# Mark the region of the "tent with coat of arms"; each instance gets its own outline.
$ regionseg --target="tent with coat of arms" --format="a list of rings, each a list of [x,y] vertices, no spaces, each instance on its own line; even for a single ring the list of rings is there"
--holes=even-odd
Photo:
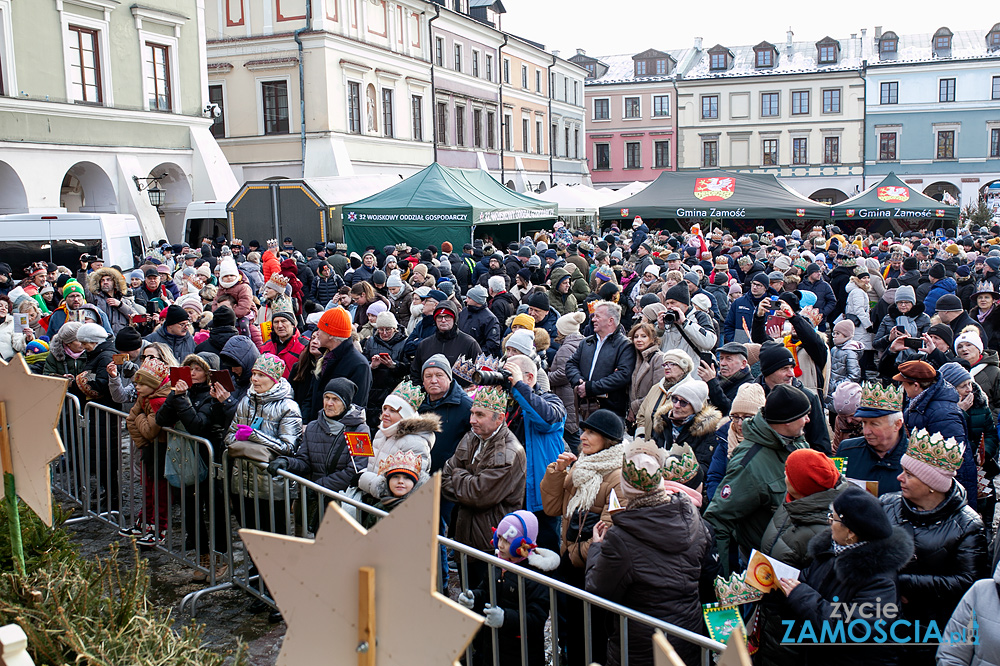
[[[496,240],[514,240],[520,235],[520,231],[550,226],[557,216],[555,203],[542,201],[510,190],[483,170],[469,170],[446,167],[433,163],[419,172],[379,193],[342,207],[345,242],[351,250],[358,250],[370,245],[377,247],[405,242],[418,248],[449,241],[457,248],[471,241],[474,235],[488,234]]]
[[[833,220],[863,220],[918,219],[926,218],[955,221],[959,218],[960,206],[945,204],[909,187],[891,171],[883,180],[872,187],[832,207]]]
[[[600,207],[601,221],[630,220],[637,216],[653,219],[720,220],[787,219],[801,218],[814,219],[828,219],[831,207],[811,200],[786,187],[772,174],[739,173],[717,170],[700,170],[679,172],[664,172],[647,187],[633,196],[610,205]]]

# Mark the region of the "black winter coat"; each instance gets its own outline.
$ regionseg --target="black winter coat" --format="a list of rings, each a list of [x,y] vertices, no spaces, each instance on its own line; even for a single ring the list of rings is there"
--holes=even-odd
[[[411,366],[411,381],[418,385],[422,385],[421,373],[423,364],[432,356],[439,353],[444,355],[452,365],[461,357],[476,359],[482,351],[481,347],[472,337],[458,329],[456,324],[452,329],[445,333],[438,331],[421,341],[417,347]]]
[[[504,610],[503,624],[497,631],[500,664],[521,664],[521,622],[518,589],[520,577],[514,572],[495,568],[495,606]],[[524,578],[525,622],[527,633],[527,666],[542,666],[546,663],[544,629],[549,612],[549,595],[546,586]],[[490,629],[484,626],[476,637],[477,657],[473,664],[492,664],[492,642]],[[478,588],[470,589],[474,600],[473,611],[482,613],[485,605],[490,599],[488,580],[484,577]],[[543,573],[523,561],[520,566]]]
[[[996,351],[1000,351],[1000,307],[994,306],[992,310],[985,318],[981,325],[985,332],[987,337],[982,340],[988,349]],[[974,305],[969,312],[970,317],[978,323],[979,307]]]
[[[331,420],[314,415],[314,419],[304,428],[300,444],[294,455],[284,458],[288,463],[287,470],[333,491],[340,492],[346,490],[355,474],[366,469],[368,462],[368,457],[352,458],[345,436],[345,432],[361,432],[371,435],[370,431],[364,420],[364,411],[352,404],[347,412],[338,419]]]
[[[313,281],[311,290],[308,298],[324,307],[337,294],[340,287],[345,285],[344,279],[332,271],[330,277],[324,277],[317,275]]]
[[[365,340],[363,356],[368,360],[381,353],[387,353],[396,365],[391,368],[381,364],[372,371],[372,383],[367,406],[367,421],[370,426],[377,428],[382,406],[386,399],[400,382],[405,378],[409,370],[409,366],[404,362],[403,353],[406,337],[404,333],[397,328],[396,334],[388,341],[383,341],[377,332]]]
[[[841,266],[838,266],[831,271],[828,277],[828,281],[836,299],[836,306],[832,312],[826,320],[828,322],[834,321],[845,309],[847,298],[847,286],[850,282],[850,278],[853,274],[853,268]]]
[[[518,307],[518,302],[514,295],[505,291],[493,297],[489,304],[489,308],[496,317],[502,329],[505,330],[508,320],[515,315]]]
[[[479,345],[483,352],[498,358],[502,355],[501,344],[501,336],[502,328],[500,323],[492,311],[484,306],[475,306],[469,305],[459,315],[457,324],[459,329],[473,338]]]
[[[892,493],[879,497],[890,522],[907,530],[914,540],[915,556],[899,573],[899,595],[907,600],[902,606],[902,611],[908,621],[919,620],[924,627],[931,620],[935,620],[942,631],[959,601],[974,581],[989,575],[986,539],[983,522],[977,513],[966,504],[964,487],[954,482],[950,491],[939,506],[929,511],[922,511],[903,498],[901,493]]]
[[[669,417],[673,405],[668,403],[659,408],[653,418],[653,439],[658,447],[669,450],[675,445],[689,445],[695,454],[703,475],[706,475],[717,443],[717,427],[722,418],[720,411],[708,403],[687,422],[682,425],[677,436],[673,435],[673,425]],[[705,498],[704,506],[707,507],[709,498]]]
[[[185,394],[178,395],[171,391],[166,397],[163,404],[156,414],[157,425],[178,429],[177,424],[181,425],[185,431],[194,436],[206,438],[212,445],[214,461],[220,463],[224,448],[223,441],[228,429],[229,421],[222,416],[219,402],[210,395],[210,389],[207,383],[192,385]],[[204,448],[199,446],[199,452],[203,452]]]
[[[609,409],[624,418],[629,405],[629,393],[632,377],[636,364],[635,349],[620,329],[609,336],[603,344],[592,374],[590,370],[597,350],[597,338],[594,334],[583,340],[566,365],[566,374],[569,385],[575,388],[581,380],[585,381],[587,398],[596,398],[601,407]]]
[[[372,372],[369,361],[358,351],[350,340],[346,340],[332,350],[327,351],[319,361],[321,369],[313,388],[311,401],[309,405],[300,404],[301,411],[304,425],[315,419],[323,401],[322,395],[328,382],[335,377],[344,377],[352,381],[358,387],[352,403],[363,409],[367,406],[372,384]]]
[[[587,556],[586,590],[611,601],[624,604],[635,610],[700,634],[705,633],[698,584],[704,572],[714,576],[717,570],[711,533],[686,495],[673,494],[665,496],[655,493],[634,498],[625,510],[612,516],[613,523],[602,542],[592,543]],[[650,666],[654,664],[651,627],[629,621],[628,629],[628,652],[630,666]],[[670,638],[670,642],[687,665],[694,666],[700,660],[698,647],[681,640]],[[617,622],[607,646],[606,666],[618,666],[621,654],[619,629]],[[595,646],[598,662],[602,654],[599,646]]]
[[[235,326],[215,326],[210,329],[209,336],[195,347],[195,353],[206,352],[210,352],[219,355],[222,351],[229,339],[240,333]],[[180,362],[184,359],[178,359]]]
[[[109,386],[110,379],[106,369],[107,365],[112,361],[113,356],[116,352],[114,336],[109,336],[105,341],[101,343],[91,351],[87,352],[84,372],[93,373],[94,377],[88,384],[100,393],[100,396],[91,401],[115,409],[120,409],[121,405],[112,399]],[[77,386],[73,382],[74,393]]]
[[[469,417],[473,401],[456,381],[452,381],[451,386],[447,394],[438,401],[432,402],[426,396],[423,403],[417,408],[420,414],[433,413],[440,418],[440,430],[436,435],[434,446],[431,450],[431,474],[443,468],[445,463],[454,453],[458,444],[470,429]]]

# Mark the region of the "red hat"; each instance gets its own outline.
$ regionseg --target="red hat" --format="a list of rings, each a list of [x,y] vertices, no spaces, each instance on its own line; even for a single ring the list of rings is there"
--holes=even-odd
[[[349,338],[353,330],[349,313],[341,307],[334,307],[324,312],[318,323],[318,329],[334,337],[343,338]]]
[[[785,472],[788,479],[795,491],[803,496],[807,496],[833,488],[839,483],[840,474],[834,464],[824,453],[811,449],[799,449],[792,452],[788,457],[785,464]]]

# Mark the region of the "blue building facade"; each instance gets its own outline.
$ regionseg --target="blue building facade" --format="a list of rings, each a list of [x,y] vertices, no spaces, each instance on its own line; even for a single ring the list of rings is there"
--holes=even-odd
[[[954,32],[943,26],[934,33],[903,35],[877,28],[867,57],[866,80],[865,160],[867,187],[892,170],[914,188],[936,199],[965,206],[976,202],[992,183],[1000,181],[1000,27],[1000,22],[988,29]]]

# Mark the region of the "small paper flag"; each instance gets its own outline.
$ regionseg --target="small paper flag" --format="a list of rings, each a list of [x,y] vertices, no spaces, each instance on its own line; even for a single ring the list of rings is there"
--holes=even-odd
[[[370,457],[374,455],[372,443],[370,436],[366,433],[353,432],[344,433],[345,435],[350,452],[352,456],[365,457]]]
[[[740,614],[738,606],[731,605],[721,606],[717,604],[704,604],[703,609],[703,614],[710,637],[715,640],[725,643],[733,631],[738,628],[746,635],[746,630],[743,620]]]

